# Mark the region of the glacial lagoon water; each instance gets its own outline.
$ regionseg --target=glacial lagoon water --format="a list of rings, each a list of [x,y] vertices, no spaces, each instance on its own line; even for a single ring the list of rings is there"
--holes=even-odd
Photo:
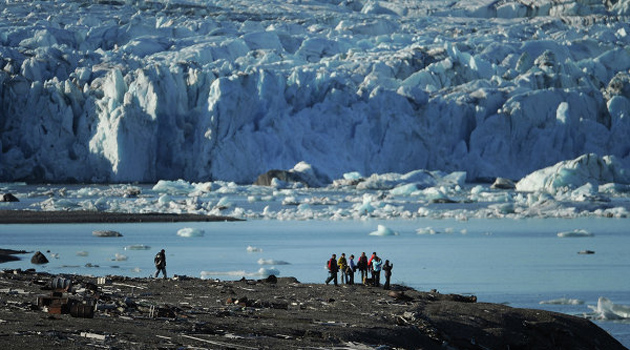
[[[3,248],[45,252],[51,263],[36,268],[50,273],[65,273],[101,276],[112,274],[139,277],[149,277],[154,271],[152,260],[157,250],[166,249],[169,275],[182,275],[225,280],[263,277],[269,273],[295,277],[304,283],[322,283],[326,276],[325,263],[332,253],[355,254],[376,252],[383,258],[394,262],[393,283],[404,284],[420,290],[436,289],[443,293],[475,294],[480,301],[503,303],[516,307],[539,308],[587,317],[599,317],[594,310],[600,297],[606,297],[619,307],[630,305],[630,281],[627,277],[630,266],[628,219],[585,218],[565,219],[540,218],[522,219],[472,219],[468,220],[416,218],[412,220],[303,221],[253,220],[235,222],[108,224],[0,225]],[[594,320],[626,346],[630,346],[630,324],[621,316],[618,320]],[[0,268],[32,268],[27,255],[22,261],[3,264]],[[123,237],[96,237],[91,233],[96,230],[114,230],[121,233]],[[591,234],[586,236],[558,237],[558,232],[570,232],[582,230]],[[389,235],[370,234],[378,231],[378,224],[387,227]],[[187,237],[176,234],[183,228],[189,228]],[[578,254],[588,249],[595,254]]]

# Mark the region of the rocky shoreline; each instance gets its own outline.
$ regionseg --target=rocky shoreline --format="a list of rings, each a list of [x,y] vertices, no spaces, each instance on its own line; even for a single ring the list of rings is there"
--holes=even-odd
[[[60,349],[69,350],[90,348],[111,349],[495,349],[626,349],[619,342],[589,320],[548,311],[512,308],[506,305],[479,303],[475,297],[414,290],[395,284],[391,290],[360,285],[344,285],[304,284],[293,278],[270,278],[263,280],[217,281],[179,276],[169,279],[130,278],[117,276],[97,277],[70,275],[52,275],[31,270],[3,270],[0,277],[0,349]]]
[[[228,221],[242,221],[239,219],[226,216],[217,216],[185,213],[181,214],[167,213],[129,213],[86,211],[42,211],[20,210],[0,210],[0,224],[41,224],[64,223],[125,223],[170,222],[205,222]]]

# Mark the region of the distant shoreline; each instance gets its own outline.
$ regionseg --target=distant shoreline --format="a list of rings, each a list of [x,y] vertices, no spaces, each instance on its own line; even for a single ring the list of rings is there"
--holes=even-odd
[[[43,224],[66,223],[145,223],[168,222],[210,222],[233,221],[243,221],[234,217],[196,214],[150,213],[125,213],[105,212],[83,211],[40,211],[18,210],[0,210],[0,224]]]

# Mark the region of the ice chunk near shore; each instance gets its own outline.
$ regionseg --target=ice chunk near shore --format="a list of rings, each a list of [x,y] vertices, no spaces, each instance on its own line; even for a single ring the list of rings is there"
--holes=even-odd
[[[177,235],[181,237],[200,237],[204,236],[205,232],[204,230],[195,228],[182,228],[177,231]]]
[[[573,160],[563,161],[549,167],[534,172],[519,181],[516,185],[517,191],[524,191],[528,192],[543,191],[553,194],[563,191],[576,189],[588,183],[593,183],[597,185],[611,183],[630,184],[630,175],[616,158],[612,156],[608,156],[600,157],[595,154],[585,154]]]
[[[247,252],[250,253],[259,252],[263,252],[263,249],[251,246],[248,246],[247,248]]]
[[[576,229],[572,231],[566,231],[557,233],[557,236],[561,238],[572,237],[592,237],[595,235],[594,234],[588,231],[581,229]]]
[[[271,275],[279,276],[280,275],[280,271],[274,267],[269,267],[271,268],[260,268],[255,275],[258,275],[262,277],[263,278],[269,277]]]
[[[579,299],[562,297],[563,298],[552,299],[550,300],[540,301],[539,304],[544,305],[544,304],[549,305],[580,305],[584,304],[584,301]]]
[[[370,232],[369,235],[374,236],[396,236],[400,234],[385,226],[379,224],[376,231]]]
[[[597,302],[597,306],[593,306],[589,305],[588,307],[594,311],[594,318],[601,320],[613,320],[630,319],[630,306],[614,304],[612,301],[604,297],[600,297]]]
[[[290,263],[285,261],[280,260],[268,259],[264,259],[262,258],[257,261],[259,265],[290,265]]]
[[[125,255],[117,253],[115,253],[115,255],[112,261],[124,261],[128,260],[128,257]]]
[[[129,245],[124,247],[124,250],[149,250],[151,247],[147,245],[140,244],[137,244],[133,245]]]
[[[438,231],[431,227],[426,227],[422,228],[418,228],[416,231],[416,233],[422,235],[426,234],[433,235],[439,233]]]
[[[270,267],[268,268],[261,268],[255,272],[247,272],[242,270],[234,271],[201,271],[200,275],[202,279],[206,279],[218,276],[244,277],[260,277],[265,278],[271,275],[280,276],[280,271],[274,267]]]

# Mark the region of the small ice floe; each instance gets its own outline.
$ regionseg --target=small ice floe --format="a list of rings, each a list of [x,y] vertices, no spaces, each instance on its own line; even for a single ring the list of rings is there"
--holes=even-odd
[[[274,267],[269,267],[271,268],[260,268],[256,274],[257,275],[262,277],[263,278],[269,277],[271,275],[279,276],[280,275],[280,271]]]
[[[584,301],[579,299],[569,298],[562,297],[562,298],[553,299],[544,301],[540,301],[539,304],[544,305],[542,304],[553,305],[580,305],[584,304]]]
[[[139,273],[143,270],[140,269],[142,268],[136,267],[130,270],[135,273]]]
[[[116,253],[114,259],[113,257],[112,261],[125,261],[129,258],[128,257],[122,254]]]
[[[249,274],[242,270],[238,270],[236,271],[202,271],[201,270],[200,275],[202,279],[206,279],[211,278],[215,276],[237,276],[235,277],[241,276],[245,276]]]
[[[263,252],[263,250],[264,249],[251,246],[248,246],[247,248],[247,252],[250,253],[259,252]]]
[[[86,251],[78,251],[76,254],[77,256],[86,257],[90,254]]]
[[[122,234],[119,232],[111,230],[96,230],[92,232],[93,236],[100,237],[122,237]]]
[[[149,250],[151,247],[147,245],[141,244],[138,244],[134,245],[129,245],[124,247],[124,250]]]
[[[572,231],[558,232],[557,236],[562,238],[573,237],[591,237],[595,235],[592,233],[582,229],[576,229]]]
[[[284,261],[280,260],[268,259],[264,259],[262,258],[258,260],[258,264],[261,265],[288,265],[291,263]]]
[[[584,255],[588,255],[595,254],[595,251],[589,250],[581,250],[583,251],[579,251],[578,254]]]
[[[55,259],[59,259],[59,253],[50,253],[50,256]]]
[[[232,271],[201,271],[200,275],[202,279],[209,279],[218,276],[241,277],[258,277],[265,278],[271,275],[280,276],[280,271],[274,267],[270,267],[268,268],[261,268],[255,272],[247,272],[242,270]]]
[[[604,297],[600,297],[598,300],[597,306],[593,306],[589,305],[588,307],[594,311],[593,318],[600,320],[615,320],[630,319],[630,306],[614,304],[612,301]]]
[[[421,235],[428,234],[433,235],[438,233],[440,233],[431,227],[426,227],[424,228],[420,228],[416,229],[416,233],[419,234],[423,234]]]
[[[177,235],[181,237],[200,237],[204,236],[205,232],[204,230],[193,228],[183,228],[177,231]]]
[[[374,236],[396,236],[399,234],[398,233],[387,227],[379,224],[376,231],[370,232],[369,235]]]

